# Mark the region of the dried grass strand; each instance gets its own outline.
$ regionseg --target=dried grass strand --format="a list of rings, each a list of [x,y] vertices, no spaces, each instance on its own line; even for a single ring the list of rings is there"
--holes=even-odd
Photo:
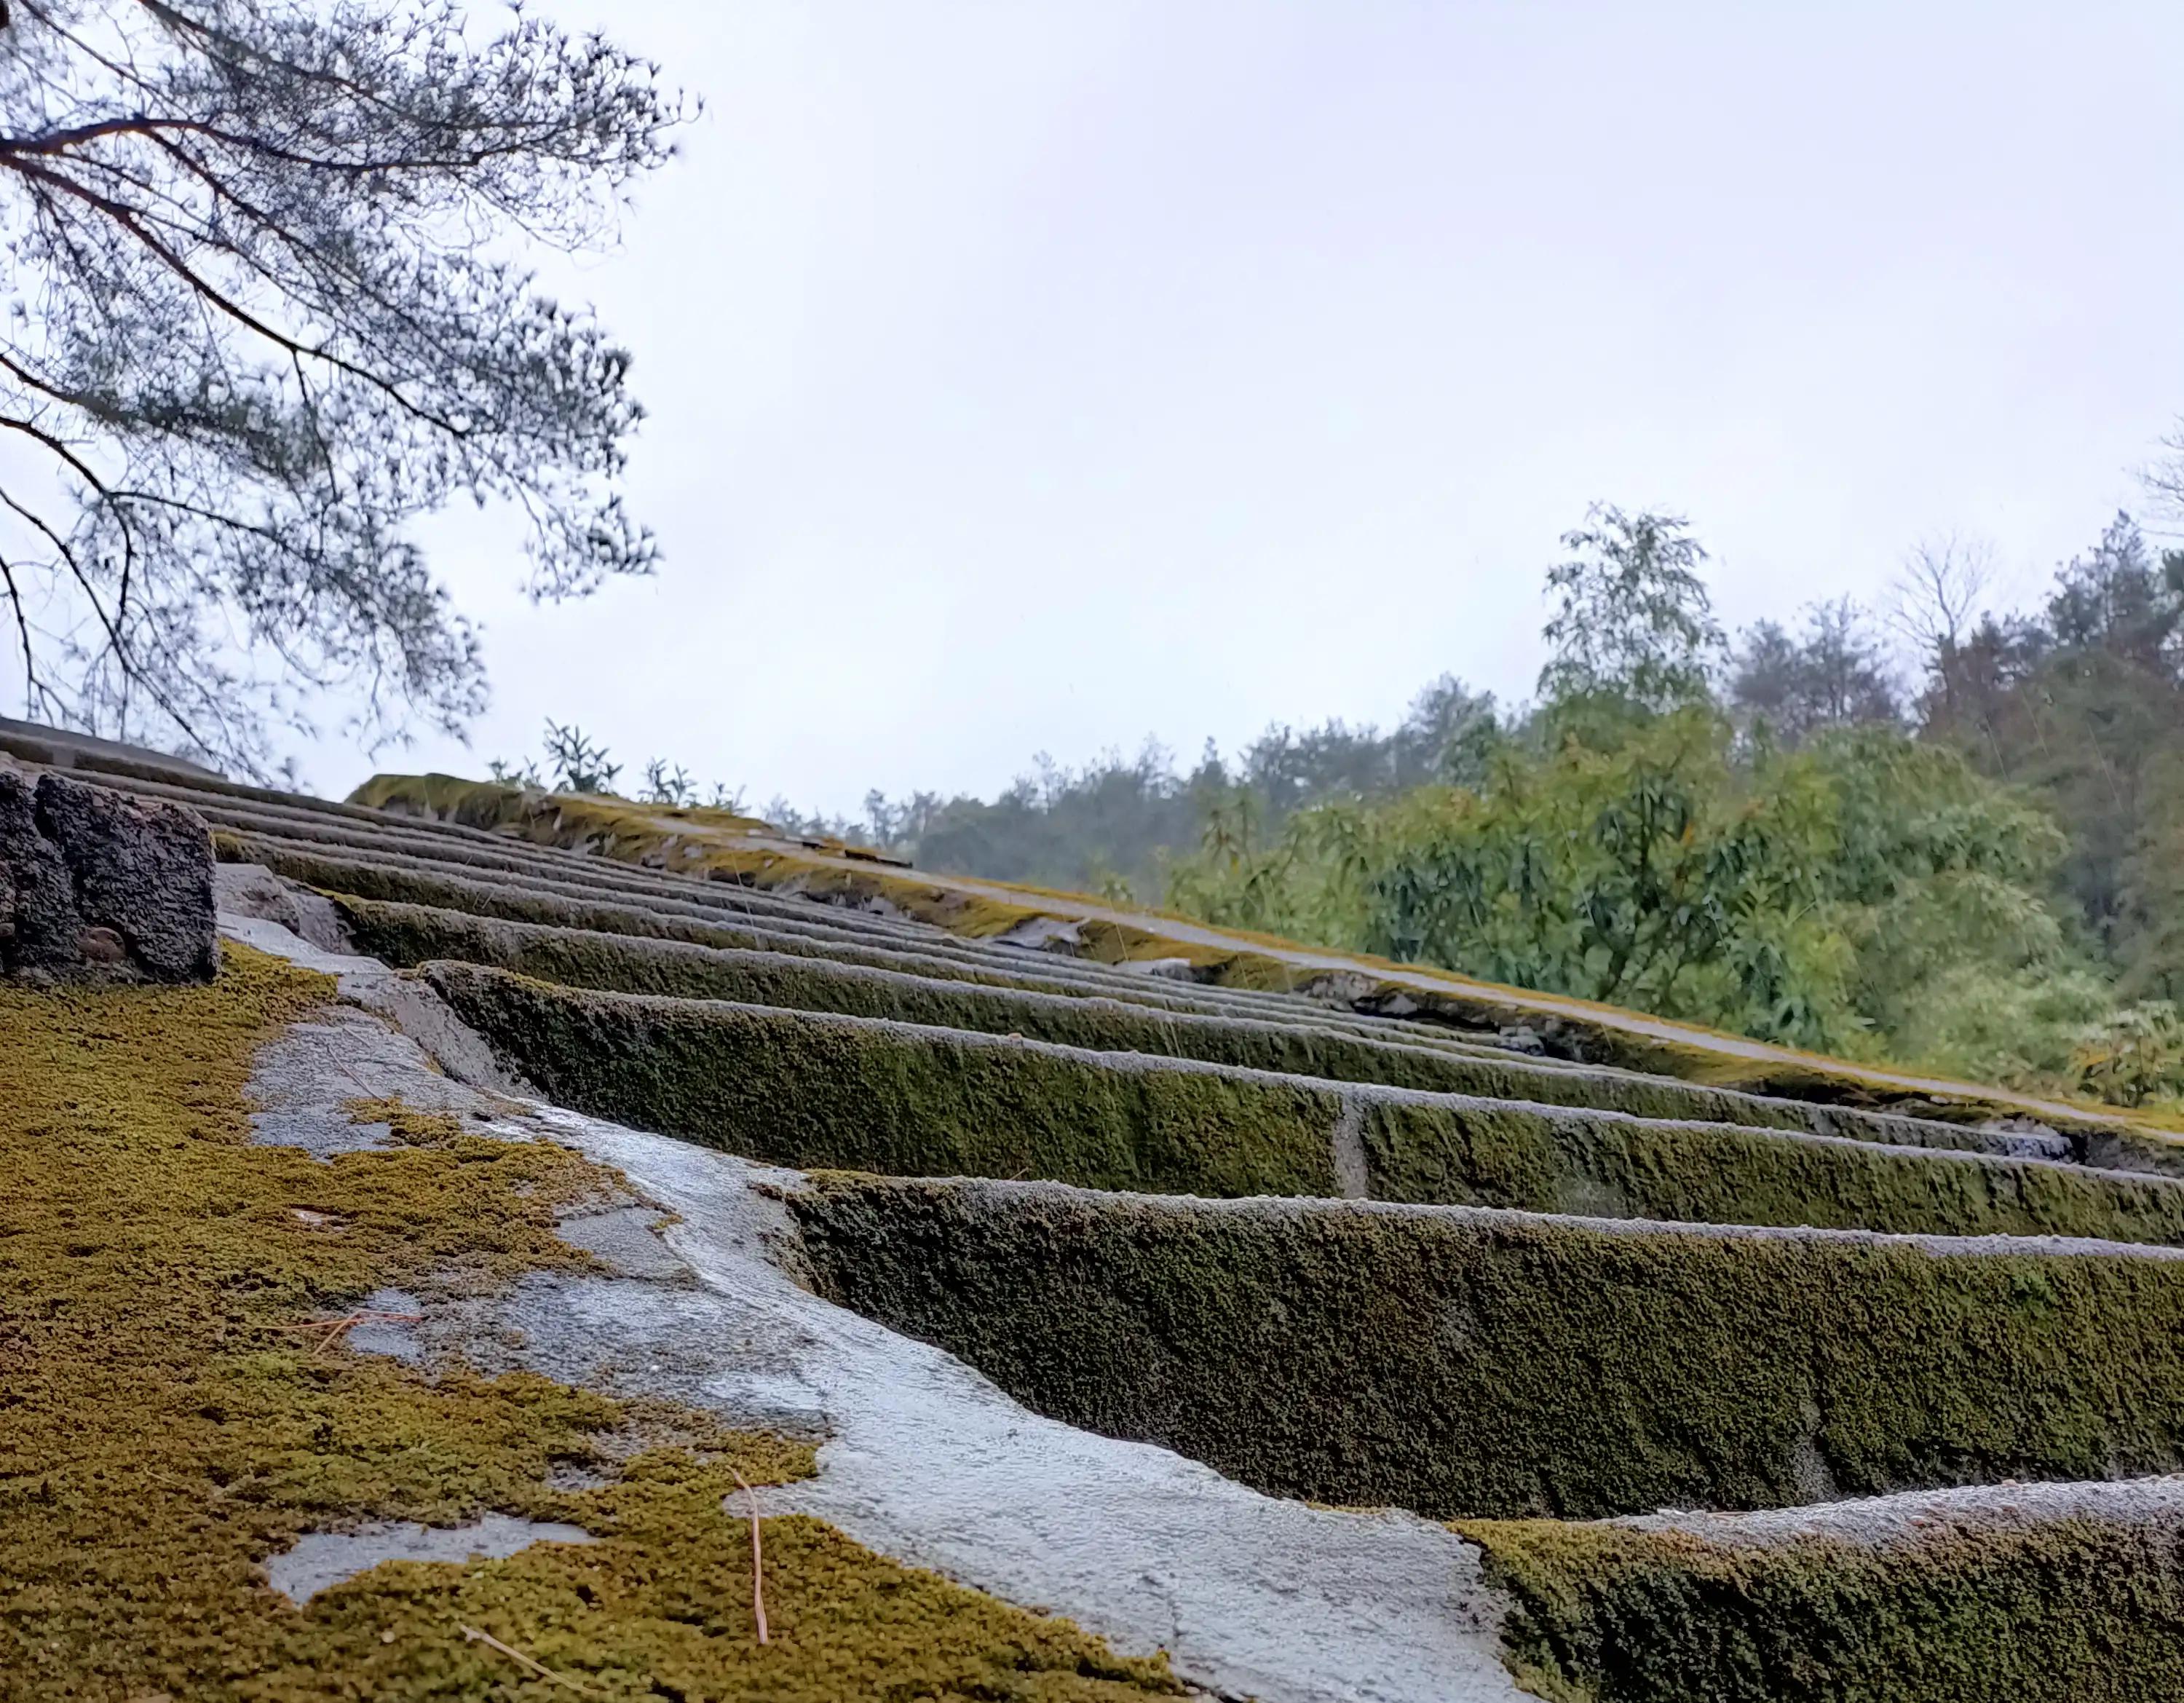
[[[317,1331],[324,1333],[313,1352],[313,1358],[318,1358],[348,1331],[361,1324],[381,1322],[415,1322],[422,1319],[421,1313],[360,1309],[345,1316],[270,1326],[276,1332]]]
[[[755,1490],[738,1471],[731,1466],[730,1471],[749,1501],[749,1521],[753,1561],[752,1593],[757,1643],[761,1645],[769,1644],[769,1632],[763,1597],[763,1564],[760,1510]]]
[[[595,1689],[548,1667],[487,1632],[467,1625],[460,1625],[460,1629],[466,1640],[482,1643],[515,1661],[534,1674],[576,1691],[588,1695],[604,1695]]]

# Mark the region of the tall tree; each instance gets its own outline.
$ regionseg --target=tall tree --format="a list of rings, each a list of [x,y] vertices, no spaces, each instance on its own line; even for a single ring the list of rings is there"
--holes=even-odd
[[[513,257],[518,240],[573,251],[611,240],[627,187],[663,160],[683,106],[644,61],[518,11],[499,33],[478,39],[450,0],[13,0],[0,15],[0,165],[10,311],[0,334],[0,427],[16,451],[0,461],[0,611],[10,622],[34,715],[178,745],[255,771],[265,763],[269,722],[301,722],[315,692],[343,692],[367,735],[398,731],[414,716],[453,730],[482,703],[480,647],[410,533],[413,522],[459,496],[510,502],[527,523],[532,595],[568,598],[652,565],[655,546],[614,491],[639,409],[627,387],[628,357],[586,311],[547,298]]]
[[[1270,728],[1239,756],[1241,782],[1256,791],[1265,819],[1274,826],[1296,809],[1339,796],[1374,798],[1429,782],[1466,783],[1483,777],[1485,757],[1502,734],[1493,695],[1475,693],[1453,675],[1442,674],[1416,694],[1402,723],[1386,734],[1370,723],[1354,727],[1337,719],[1299,731],[1284,723]]]
[[[2175,430],[2160,442],[2161,455],[2144,472],[2143,481],[2160,511],[2171,520],[2184,520],[2184,419],[2180,419]]]
[[[1734,658],[1727,690],[1730,706],[1747,725],[1763,723],[1779,741],[1793,746],[1826,729],[1900,721],[1903,709],[1886,650],[1865,612],[1848,598],[1808,607],[1802,636],[1793,636],[1775,621],[1762,620],[1747,631]]]
[[[1928,733],[1953,740],[1987,773],[2041,793],[2070,830],[2059,879],[2128,991],[2184,991],[2184,943],[2165,918],[2184,874],[2184,849],[2176,830],[2176,754],[2184,750],[2184,552],[2158,557],[2130,515],[2118,514],[2092,548],[2061,566],[2044,607],[2033,616],[1984,618],[1956,642],[1931,650],[1922,709]]]
[[[1543,630],[1552,652],[1540,677],[1539,691],[1551,704],[1606,706],[1644,715],[1664,714],[1710,700],[1712,675],[1724,651],[1724,637],[1698,571],[1708,556],[1681,517],[1650,512],[1630,514],[1612,505],[1595,505],[1583,526],[1563,535],[1562,544],[1570,556],[1547,571],[1547,589],[1557,607]]]

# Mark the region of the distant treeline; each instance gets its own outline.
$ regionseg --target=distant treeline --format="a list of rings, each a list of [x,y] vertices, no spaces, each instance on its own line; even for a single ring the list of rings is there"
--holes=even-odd
[[[861,818],[803,815],[778,798],[759,812],[771,822],[902,852],[923,867],[1160,903],[1178,857],[1197,850],[1215,816],[1245,798],[1253,822],[1271,831],[1299,810],[1332,798],[1383,800],[1421,785],[1462,777],[1462,752],[1483,743],[1496,726],[1494,701],[1445,676],[1420,694],[1402,723],[1389,731],[1336,721],[1301,730],[1277,726],[1229,758],[1208,743],[1191,768],[1179,769],[1171,751],[1150,741],[1131,759],[1114,753],[1077,769],[1058,766],[1043,754],[1028,773],[991,801],[918,791],[898,801],[871,792]]]

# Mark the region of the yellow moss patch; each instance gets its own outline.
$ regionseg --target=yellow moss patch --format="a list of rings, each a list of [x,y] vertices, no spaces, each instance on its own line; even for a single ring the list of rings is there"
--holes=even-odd
[[[466,1134],[461,1119],[449,1112],[419,1110],[397,1097],[358,1097],[345,1103],[344,1108],[359,1125],[386,1124],[396,1141],[419,1146],[450,1146]]]
[[[246,1086],[255,1046],[332,997],[330,981],[232,948],[214,987],[0,993],[0,1699],[53,1700],[543,1697],[554,1691],[459,1630],[479,1626],[611,1697],[812,1698],[856,1695],[1099,1700],[1173,1689],[1162,1665],[1121,1661],[1065,1622],[1039,1618],[889,1563],[810,1521],[769,1522],[767,1584],[776,1640],[763,1651],[750,1639],[748,1529],[718,1510],[734,1471],[772,1484],[810,1470],[807,1447],[684,1420],[671,1446],[643,1448],[603,1490],[550,1488],[557,1464],[598,1467],[663,1435],[658,1415],[530,1376],[423,1375],[297,1326],[342,1316],[382,1285],[432,1293],[588,1259],[554,1235],[556,1209],[616,1186],[614,1175],[551,1144],[492,1141],[403,1107],[404,1145],[318,1163],[300,1152],[250,1145]],[[456,1524],[492,1509],[579,1523],[604,1540],[469,1566],[387,1566],[294,1610],[265,1587],[257,1564],[304,1533],[384,1517]]]
[[[461,1639],[459,1627],[472,1625],[612,1698],[755,1699],[771,1703],[831,1703],[856,1698],[1024,1700],[1024,1703],[1094,1703],[1178,1692],[1162,1664],[1118,1660],[1067,1622],[1028,1615],[929,1574],[888,1566],[822,1522],[798,1516],[764,1521],[766,1600],[772,1642],[756,1644],[751,1611],[748,1505],[726,1467],[658,1455],[641,1458],[616,1488],[577,1499],[596,1545],[540,1545],[509,1560],[465,1570],[401,1565],[326,1594],[314,1603],[336,1660],[365,1697],[552,1695],[552,1687],[528,1689],[509,1658]]]
[[[377,776],[354,791],[349,802],[449,821],[482,829],[517,831],[544,843],[568,845],[586,838],[608,855],[639,862],[647,850],[669,856],[686,840],[694,856],[724,835],[779,837],[781,831],[760,819],[716,808],[653,805],[605,796],[543,792],[494,783],[479,783],[437,773],[417,777]]]

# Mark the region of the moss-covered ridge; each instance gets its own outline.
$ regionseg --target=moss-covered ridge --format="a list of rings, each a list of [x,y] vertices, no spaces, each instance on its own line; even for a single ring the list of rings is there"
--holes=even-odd
[[[615,930],[488,917],[440,907],[360,898],[330,892],[359,947],[391,963],[412,967],[436,958],[460,959],[577,987],[807,1009],[1028,1038],[1102,1052],[1133,1052],[1329,1079],[1669,1117],[2000,1152],[2007,1138],[1975,1131],[1766,1099],[1663,1079],[1410,1044],[1397,1036],[1371,1039],[1301,1013],[1293,1021],[1162,1009],[1104,997],[983,985],[821,957],[659,939]]]
[[[761,908],[747,891],[647,874],[632,876],[550,852],[550,872],[529,866],[510,873],[476,866],[466,846],[459,858],[415,851],[381,852],[270,831],[218,827],[213,840],[221,863],[256,865],[322,893],[554,927],[794,956],[935,980],[1126,1004],[1145,1011],[1252,1019],[1341,1034],[1351,1038],[1574,1074],[1596,1069],[1529,1054],[1424,1023],[1357,1014],[1326,1002],[1187,982],[1118,966],[969,943],[917,925],[881,927],[865,918],[787,899]],[[1880,1125],[1877,1116],[1792,1103],[1772,1115],[1837,1129],[1847,1120]],[[1932,1125],[1952,1145],[1975,1144],[1983,1132]]]
[[[214,986],[0,996],[0,1699],[481,1699],[549,1692],[458,1628],[480,1626],[609,1697],[827,1699],[883,1691],[956,1698],[1115,1699],[1175,1689],[1159,1666],[1121,1661],[1079,1633],[882,1560],[810,1520],[766,1522],[771,1645],[751,1639],[747,1532],[718,1513],[735,1473],[770,1483],[808,1470],[808,1448],[689,1421],[686,1446],[641,1452],[600,1490],[554,1489],[556,1466],[610,1467],[603,1443],[640,1415],[617,1402],[531,1376],[424,1375],[349,1349],[320,1325],[389,1284],[430,1297],[588,1259],[555,1233],[561,1209],[619,1188],[615,1175],[553,1144],[493,1141],[438,1120],[392,1148],[320,1161],[251,1143],[246,1084],[257,1044],[332,996],[330,983],[231,947]],[[267,1590],[256,1564],[304,1532],[382,1517],[458,1524],[487,1508],[577,1522],[600,1539],[468,1567],[387,1566],[294,1609]]]
[[[770,892],[732,882],[699,880],[687,874],[568,852],[503,835],[385,816],[361,821],[327,816],[309,807],[205,799],[170,786],[158,796],[189,799],[217,829],[269,840],[290,849],[535,886],[573,887],[589,897],[665,900],[816,939],[917,946],[975,962],[970,942],[927,924],[871,913],[819,905],[792,894]]]
[[[1466,1053],[1502,1054],[1506,1049],[1433,1025],[1371,1017],[1288,996],[1192,984],[1061,956],[994,949],[931,929],[654,873],[593,865],[558,852],[502,857],[465,845],[380,848],[376,835],[299,832],[287,821],[277,827],[236,825],[232,813],[216,810],[215,847],[223,863],[256,863],[308,885],[377,900],[421,903],[486,915],[792,952],[948,979],[1084,996],[1102,995],[1159,1008],[1302,1020],[1355,1034]]]
[[[800,841],[761,824],[716,835],[688,817],[615,797],[549,793],[432,773],[422,777],[376,776],[353,792],[349,801],[365,807],[518,835],[538,843],[768,890],[785,888],[818,900],[911,916],[972,937],[991,936],[1051,913],[1044,902],[1070,896],[1007,884],[929,879],[861,854],[859,849]],[[1169,953],[1151,952],[1160,937],[1130,919],[1096,921],[1087,945],[1103,958],[1174,954],[1212,967],[1228,955],[1221,949],[1168,942]]]
[[[1412,1021],[1356,1015],[1294,996],[1254,996],[1032,954],[954,952],[920,941],[879,946],[840,928],[822,935],[741,914],[737,905],[695,884],[655,877],[667,892],[622,892],[610,874],[588,885],[526,871],[512,879],[481,879],[484,873],[411,853],[367,854],[265,833],[219,830],[214,840],[223,861],[259,864],[328,894],[559,929],[772,953],[978,986],[1126,1004],[1151,1013],[1177,1013],[1342,1036],[1349,1041],[1467,1059],[1481,1090],[1560,1103],[1723,1120],[1897,1142],[2073,1159],[2108,1168],[2179,1174],[2184,1153],[2164,1139],[2081,1130],[2071,1136],[2020,1124],[1989,1127],[1709,1088],[1680,1080],[1529,1056]],[[415,931],[390,937],[387,949],[422,955],[430,942]],[[604,962],[581,974],[573,963],[561,972],[580,980],[610,980]],[[1187,1055],[1188,1032],[1161,1051]],[[1501,1076],[1511,1086],[1490,1088],[1484,1076]],[[973,1025],[973,1006],[957,1020]]]
[[[521,823],[527,838],[660,868],[703,864],[725,835],[797,846],[805,844],[759,818],[717,807],[652,805],[616,797],[543,790],[534,787],[473,783],[441,773],[418,777],[376,777],[355,790],[348,802],[372,809],[416,813],[482,829],[503,829]]]
[[[1847,1064],[1568,997],[1482,983],[1447,972],[1317,949],[1150,912],[1123,911],[1079,896],[956,876],[889,869],[747,829],[711,835],[681,821],[663,830],[644,807],[617,799],[553,795],[441,775],[377,775],[351,796],[353,804],[520,835],[534,840],[844,903],[883,907],[972,935],[992,935],[1045,918],[1071,926],[1086,952],[1106,959],[1180,957],[1223,982],[1291,990],[1318,983],[1338,985],[1362,1008],[1422,1010],[1462,1027],[1490,1031],[1528,1027],[1572,1058],[1763,1092],[1977,1121],[1993,1115],[2031,1115],[2052,1122],[2159,1131],[2153,1119]]]
[[[1489,1577],[1516,1599],[1505,1633],[1513,1668],[1536,1695],[1571,1703],[2139,1703],[2184,1697],[2184,1524],[2175,1508],[2109,1511],[2095,1502],[2081,1511],[2030,1522],[1936,1519],[1876,1540],[1814,1534],[1765,1544],[1721,1543],[1685,1532],[1541,1522],[1462,1522],[1459,1528],[1487,1551]]]
[[[1396,1504],[1438,1516],[1588,1517],[1673,1507],[1761,1508],[1919,1486],[2160,1471],[2184,1455],[2184,1261],[2165,1254],[2050,1243],[1959,1243],[1610,1224],[1492,1212],[1323,1202],[1208,1202],[1106,1195],[1045,1185],[892,1180],[823,1175],[790,1203],[822,1293],[963,1357],[1025,1404],[1073,1425],[1169,1446],[1270,1493],[1354,1505]]]
[[[2184,1244],[2184,1184],[2173,1180],[1713,1124],[1680,1122],[1341,1082],[1131,1053],[1091,1052],[1021,1038],[779,1008],[577,990],[466,963],[442,962],[424,971],[453,1008],[558,1102],[588,1113],[785,1166],[854,1168],[892,1175],[1040,1178],[1092,1187],[1223,1197],[1339,1195],[1733,1224],[1804,1225],[1959,1235],[2049,1233]]]
[[[577,991],[461,963],[432,963],[424,972],[454,1009],[561,1105],[780,1165],[845,1164],[897,1174],[1063,1175],[1095,1184],[1231,1194],[1337,1192],[1328,1135],[1335,1103],[1321,1088],[1229,1079],[1212,1069],[1104,1068],[1097,1056],[997,1037],[805,1012]]]

